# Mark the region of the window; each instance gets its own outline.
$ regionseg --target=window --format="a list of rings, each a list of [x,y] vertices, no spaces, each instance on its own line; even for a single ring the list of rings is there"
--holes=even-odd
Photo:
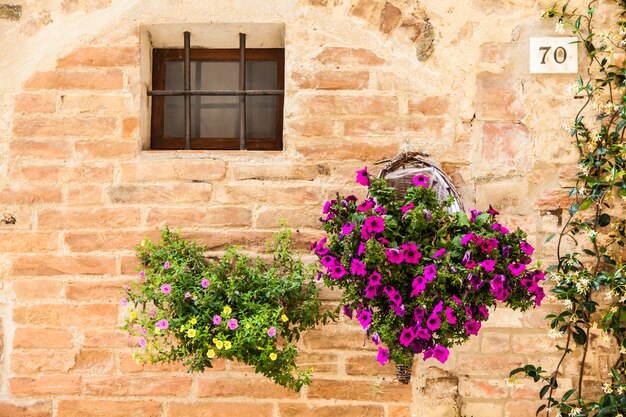
[[[246,34],[240,34],[240,49],[212,49],[190,48],[190,32],[185,32],[184,49],[153,48],[152,89],[147,92],[152,98],[151,129],[151,149],[262,150],[282,150],[282,142],[284,78],[284,49],[279,48],[263,49],[257,48],[245,49]]]

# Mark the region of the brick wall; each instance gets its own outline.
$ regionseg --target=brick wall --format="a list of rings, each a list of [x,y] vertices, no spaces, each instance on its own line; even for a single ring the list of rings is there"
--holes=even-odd
[[[192,376],[176,365],[139,367],[132,359],[133,346],[121,330],[120,287],[135,276],[134,246],[145,236],[155,238],[166,223],[217,252],[229,243],[260,251],[283,217],[300,232],[297,239],[301,248],[320,234],[317,219],[325,197],[355,189],[354,171],[406,148],[429,152],[452,175],[468,207],[485,207],[491,203],[503,213],[507,224],[524,227],[546,261],[554,257],[554,246],[540,244],[560,223],[560,209],[567,205],[563,190],[572,174],[575,156],[570,143],[559,130],[577,105],[563,93],[572,76],[530,76],[527,71],[527,37],[553,34],[550,25],[539,22],[540,10],[526,1],[509,0],[498,6],[491,0],[410,2],[362,0],[328,0],[248,2],[162,1],[66,0],[24,5],[21,19],[1,22],[16,38],[0,40],[10,50],[43,43],[52,36],[60,41],[35,50],[39,64],[32,64],[32,53],[14,54],[14,63],[30,70],[10,72],[1,92],[0,147],[5,157],[0,166],[0,212],[15,217],[16,223],[0,222],[0,349],[0,416],[56,417],[101,416],[179,417],[249,415],[264,417],[328,416],[453,417],[455,405],[469,416],[522,417],[534,415],[536,391],[531,385],[513,391],[503,382],[510,369],[534,360],[548,367],[557,362],[542,319],[551,306],[523,314],[498,308],[479,336],[466,345],[453,350],[447,365],[417,362],[409,387],[393,382],[394,368],[378,366],[358,324],[344,320],[304,336],[302,365],[315,368],[314,383],[297,395],[278,388],[237,363],[223,362],[204,374]],[[211,16],[211,22],[286,22],[285,151],[276,153],[201,152],[159,152],[142,150],[142,129],[148,128],[140,113],[144,81],[140,77],[139,24],[198,21],[198,16]],[[605,373],[609,352],[598,340],[588,368],[594,377]],[[324,291],[326,301],[334,303],[338,295]],[[73,36],[73,29],[89,36]]]

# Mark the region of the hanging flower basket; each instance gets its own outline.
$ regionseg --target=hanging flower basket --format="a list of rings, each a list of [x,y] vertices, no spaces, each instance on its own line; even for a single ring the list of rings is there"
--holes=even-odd
[[[326,202],[323,209],[323,227],[328,235],[312,246],[319,259],[322,277],[329,287],[343,289],[342,301],[344,314],[357,319],[378,349],[377,360],[384,366],[390,359],[398,365],[398,380],[408,384],[414,356],[421,353],[424,359],[434,358],[445,364],[451,347],[465,342],[481,328],[481,323],[488,319],[488,307],[495,307],[497,300],[514,309],[525,310],[539,304],[545,295],[538,283],[545,278],[541,270],[528,268],[534,248],[525,241],[526,235],[522,230],[511,232],[496,220],[498,212],[490,207],[485,213],[471,209],[470,217],[464,213],[458,194],[445,175],[434,164],[419,166],[404,167],[395,175],[388,169],[382,172],[401,189],[389,186],[386,179],[371,177],[366,168],[357,172],[357,182],[368,188],[368,197],[360,202],[352,195]],[[419,155],[409,154],[415,160]]]

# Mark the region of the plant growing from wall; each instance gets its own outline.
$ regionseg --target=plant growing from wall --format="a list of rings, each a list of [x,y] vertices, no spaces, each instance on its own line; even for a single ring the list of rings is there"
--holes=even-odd
[[[186,241],[166,228],[162,233],[162,242],[156,244],[145,240],[136,251],[143,266],[136,281],[126,288],[123,303],[132,305],[124,327],[137,342],[141,350],[134,355],[138,363],[181,362],[192,371],[202,371],[213,366],[213,361],[218,358],[236,360],[254,367],[257,372],[296,392],[310,382],[311,370],[297,369],[298,350],[295,343],[300,337],[301,332],[331,318],[331,314],[322,307],[313,278],[314,271],[290,252],[291,232],[283,228],[277,235],[273,244],[271,262],[266,262],[259,258],[252,259],[231,247],[217,260],[206,260],[204,256],[205,248],[195,243]]]
[[[562,303],[562,310],[547,316],[550,336],[562,338],[558,348],[562,355],[556,369],[546,370],[532,364],[512,371],[510,376],[526,375],[543,384],[538,395],[546,401],[536,412],[565,417],[580,416],[615,417],[626,415],[626,275],[623,264],[625,236],[625,221],[620,218],[626,197],[624,136],[626,132],[626,106],[624,101],[626,89],[626,67],[624,63],[626,40],[626,0],[608,2],[602,5],[610,8],[617,22],[612,28],[601,33],[596,30],[596,10],[600,3],[594,0],[584,9],[573,9],[569,2],[551,7],[542,16],[556,20],[556,30],[561,33],[570,28],[587,54],[587,71],[572,88],[572,92],[583,98],[583,102],[570,127],[566,126],[580,154],[579,165],[580,171],[569,194],[574,200],[568,211],[562,230],[549,238],[557,238],[557,264],[549,268],[554,287],[553,296]],[[602,339],[612,340],[614,348],[613,360],[603,386],[603,395],[591,393],[586,388],[588,360],[591,340],[599,332]],[[573,388],[557,396],[556,391],[565,376],[558,376],[567,357],[578,353],[578,371]],[[565,249],[565,243],[575,246],[570,250]]]
[[[384,366],[390,359],[402,368],[410,366],[416,353],[446,363],[449,348],[464,342],[477,333],[489,315],[488,309],[500,301],[512,308],[523,310],[540,304],[544,294],[539,284],[544,277],[542,270],[529,268],[533,248],[525,240],[526,235],[519,229],[512,232],[496,221],[497,212],[490,207],[487,212],[471,211],[470,217],[463,213],[451,214],[439,200],[426,175],[417,175],[403,198],[399,199],[395,189],[387,186],[385,179],[371,177],[365,169],[357,173],[357,181],[368,187],[369,197],[360,202],[354,196],[338,197],[325,203],[323,226],[328,235],[312,246],[319,259],[325,284],[343,289],[342,302],[345,314],[358,320],[367,334],[378,347],[377,360]],[[407,384],[409,379],[398,378]]]

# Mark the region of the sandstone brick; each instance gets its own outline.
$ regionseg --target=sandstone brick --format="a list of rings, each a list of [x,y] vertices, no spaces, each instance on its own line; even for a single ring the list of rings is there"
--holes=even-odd
[[[112,134],[115,130],[117,121],[115,118],[105,117],[91,117],[51,118],[15,117],[13,125],[13,132],[16,137],[39,137],[62,136],[82,137],[87,136],[104,136]]]
[[[244,247],[248,250],[257,251],[261,251],[266,250],[266,243],[272,239],[273,235],[271,232],[263,231],[249,230],[244,233],[240,230],[206,230],[208,231],[186,232],[181,235],[186,239],[191,239],[206,247],[209,250],[222,250],[228,246],[239,246]]]
[[[101,350],[82,350],[75,356],[75,364],[71,371],[76,372],[76,371],[83,372],[92,372],[105,373],[110,372],[113,368],[114,361],[112,352]]]
[[[328,2],[328,0],[308,0],[308,4],[312,5],[313,6],[327,6]]]
[[[223,178],[226,170],[226,165],[224,161],[207,159],[203,160],[171,159],[166,160],[134,162],[122,165],[121,176],[122,181],[127,182],[152,182],[175,181],[189,181],[206,182]]]
[[[178,362],[150,364],[138,364],[132,357],[131,353],[121,353],[119,360],[119,368],[121,372],[128,373],[160,372],[172,373],[173,372],[187,372],[188,368]],[[225,367],[225,360],[213,360],[213,368],[206,368],[203,372],[223,371]],[[133,340],[133,347],[137,346],[136,345]]]
[[[275,207],[269,206],[261,208],[257,211],[255,224],[257,228],[273,228],[280,227],[280,223],[283,219],[286,222],[288,227],[295,228],[316,228],[320,226],[320,222],[321,212],[319,204],[306,207],[306,206],[295,208]]]
[[[367,355],[351,355],[346,357],[345,362],[345,371],[347,375],[370,376],[368,377],[379,376],[384,376],[392,378],[396,376],[396,370],[394,366],[381,366],[379,362],[376,361],[376,356],[372,354]]]
[[[34,352],[30,351],[23,352],[13,351],[10,356],[11,370],[16,374],[30,374],[53,373],[59,374],[66,373],[74,366],[75,362],[73,353],[66,350],[57,350],[55,351],[47,351],[43,352],[39,351]]]
[[[122,127],[121,131],[122,137],[127,138],[133,138],[138,135],[139,132],[140,122],[138,117],[133,116],[131,117],[125,117],[122,121]]]
[[[530,355],[535,354],[544,354],[554,352],[556,352],[556,345],[564,346],[564,341],[557,339],[549,339],[545,331],[541,333],[527,334],[514,334],[512,337],[512,352],[518,354],[526,354]]]
[[[90,164],[88,165],[79,165],[71,167],[67,167],[62,174],[63,181],[70,183],[109,183],[113,181],[113,165],[105,165],[95,166]]]
[[[13,169],[14,173],[13,172],[14,178],[28,181],[31,183],[41,182],[50,183],[55,183],[59,182],[62,173],[64,169],[62,165],[53,165],[49,164],[43,165],[35,165],[27,163],[19,165]]]
[[[0,20],[19,21],[22,16],[22,5],[12,4],[0,4]]]
[[[391,3],[386,1],[385,4],[381,12],[380,17],[380,21],[379,30],[384,33],[387,34],[393,31],[397,27],[400,22],[402,18],[402,11]]]
[[[118,302],[122,297],[122,287],[128,281],[112,280],[94,282],[88,281],[71,281],[67,283],[66,292],[67,299],[74,301],[89,301]]]
[[[423,396],[432,400],[442,400],[458,397],[458,387],[459,381],[457,376],[445,373],[447,374],[430,378],[426,378],[424,387],[422,393]]]
[[[375,161],[389,157],[396,156],[400,150],[400,144],[387,140],[379,140],[366,141],[338,139],[332,141],[311,139],[303,143],[295,146],[297,152],[306,158],[318,161],[324,160],[329,161],[355,160],[360,161]]]
[[[76,151],[83,160],[113,159],[117,160],[134,158],[139,151],[138,144],[134,142],[121,142],[118,140],[78,140],[75,145]]]
[[[362,137],[383,136],[387,136],[403,129],[401,122],[397,120],[386,118],[388,119],[352,119],[344,121],[344,135],[350,137]]]
[[[375,345],[371,343],[363,331],[355,327],[333,326],[327,326],[322,330],[315,329],[308,331],[304,334],[303,341],[305,348],[313,350],[326,350],[330,349],[347,350],[367,350],[374,351]]]
[[[411,114],[415,113],[427,116],[438,116],[447,114],[450,106],[449,99],[445,97],[435,96],[420,98],[413,98],[409,99],[408,108],[409,113]]]
[[[389,417],[412,417],[411,410],[411,408],[407,406],[400,406],[394,405],[388,407],[388,413]]]
[[[148,238],[154,241],[159,239],[160,232],[157,230],[131,231],[129,232],[121,230],[117,231],[81,232],[69,232],[65,234],[65,243],[72,252],[116,251],[132,251],[144,238]],[[171,225],[182,226],[178,224],[173,223]]]
[[[486,166],[497,168],[501,174],[506,169],[510,170],[514,169],[523,172],[527,172],[531,170],[532,154],[532,147],[533,143],[532,134],[525,125],[513,123],[492,123],[491,122],[483,124],[482,156]]]
[[[460,378],[458,387],[459,389],[459,394],[465,399],[488,399],[490,400],[507,398],[509,389],[504,379],[495,379]]]
[[[28,377],[13,377],[8,379],[10,393],[16,396],[27,396],[66,395],[78,394],[80,391],[80,377],[67,375],[49,375],[51,376]]]
[[[58,71],[44,72],[37,72],[24,84],[25,90],[110,90],[121,89],[123,86],[123,73],[118,70],[107,70],[109,71],[88,72],[68,71],[62,72]]]
[[[326,353],[316,353],[318,352],[311,353],[301,352],[298,357],[298,366],[303,369],[312,368],[315,374],[322,373],[337,373],[338,361],[337,355]]]
[[[493,417],[502,416],[504,406],[502,404],[498,404],[486,402],[467,402],[463,404],[462,411],[462,415],[475,416],[488,416]]]
[[[489,377],[502,376],[503,379],[508,376],[509,371],[523,365],[523,360],[519,356],[515,356],[477,355],[469,353],[463,353],[459,355],[457,368],[458,372],[472,376],[484,376]]]
[[[311,137],[326,137],[333,136],[335,122],[332,120],[323,119],[321,120],[306,120],[290,121],[289,126],[295,131],[298,136]]]
[[[301,104],[310,114],[349,115],[396,115],[399,111],[399,106],[397,97],[387,96],[351,96],[329,95],[314,95],[304,97]]]
[[[282,399],[286,398],[297,399],[300,395],[286,389],[275,384],[271,381],[264,379],[247,377],[249,378],[226,378],[214,379],[198,378],[197,396],[201,398],[222,398],[237,397],[260,398],[275,398]]]
[[[500,354],[508,352],[510,350],[509,343],[509,334],[504,333],[482,332],[481,337],[482,338],[481,345],[481,352],[486,353],[495,353]]]
[[[317,72],[296,72],[292,73],[292,78],[301,89],[328,90],[361,90],[367,88],[369,80],[369,72],[365,71],[319,71]]]
[[[506,74],[502,75],[488,72],[483,72],[478,74],[477,79],[477,104],[476,117],[480,120],[520,121],[526,114],[522,105],[518,102],[517,94],[512,87],[514,84],[510,76]]]
[[[15,404],[4,402],[0,402],[0,415],[10,417],[52,417],[52,403],[49,401],[39,401],[34,403],[19,404]]]
[[[510,309],[504,308],[498,308],[494,310],[490,310],[489,320],[483,323],[483,328],[487,329],[502,328],[518,328],[523,327],[523,313],[520,311],[515,311]]]
[[[0,190],[0,204],[8,205],[13,204],[28,204],[51,203],[59,203],[62,197],[60,189],[55,187],[29,186],[30,187],[16,188],[6,188]]]
[[[90,114],[95,113],[120,114],[131,109],[129,105],[130,97],[119,95],[89,94],[75,94],[73,95],[63,95],[61,102],[61,110],[72,113],[85,113]]]
[[[384,415],[384,408],[380,405],[373,404],[365,405],[325,405],[294,403],[279,403],[279,413],[280,417],[334,417],[338,416],[347,417],[379,417]]]
[[[555,191],[549,191],[541,193],[537,198],[535,202],[535,206],[539,209],[548,211],[551,210],[564,209],[568,209],[573,204],[575,200],[569,196],[568,190],[557,190]]]
[[[130,416],[137,417],[161,417],[162,403],[155,401],[138,401],[126,400],[122,401],[82,399],[76,400],[72,399],[70,400],[59,400],[57,417],[100,417],[104,415],[108,417],[126,417]]]
[[[11,231],[0,231],[0,252],[5,253],[42,253],[56,251],[58,247],[58,235],[55,233],[31,232]]]
[[[13,292],[16,298],[20,301],[24,301],[40,299],[55,298],[61,297],[64,285],[62,281],[48,280],[37,280],[30,279],[21,281],[23,280],[14,281],[12,285]]]
[[[432,138],[437,138],[437,140],[441,142],[445,141],[444,130],[446,126],[447,119],[442,117],[417,117],[410,119],[407,123],[407,130],[411,131],[412,134],[421,138],[431,139]]]
[[[114,47],[83,47],[75,50],[57,61],[57,68],[76,67],[100,67],[129,66],[138,65],[139,61],[139,51],[137,47],[127,46],[116,46]]]
[[[67,188],[67,206],[90,206],[103,204],[103,191],[102,187],[94,185],[81,185],[79,186]]]
[[[39,228],[43,230],[76,229],[93,229],[135,227],[140,224],[140,214],[138,208],[104,208],[84,209],[45,209],[40,211],[38,218],[38,222]]]
[[[14,349],[22,348],[25,349],[67,349],[73,347],[72,334],[68,329],[46,328],[25,328],[21,327],[14,330],[13,345]]]
[[[169,404],[169,412],[168,417],[227,417],[238,416],[273,417],[273,405],[266,403],[238,402],[236,403],[217,403],[219,402],[205,403],[196,402],[188,403],[177,403],[173,402]]]
[[[266,203],[283,204],[287,205],[292,204],[306,204],[317,203],[322,200],[320,187],[309,185],[299,185],[292,183],[282,184],[263,181],[247,181],[222,185],[216,189],[216,201],[220,203],[241,204],[259,204]]]
[[[212,184],[192,183],[185,183],[181,184],[167,184],[151,186],[137,185],[112,186],[107,192],[111,202],[116,203],[133,203],[137,204],[156,203],[162,204],[173,203],[201,203],[210,201],[212,188]]]
[[[118,377],[106,376],[83,376],[83,394],[87,395],[102,396],[185,396],[189,392],[191,385],[191,378],[188,376],[169,376],[159,375],[158,377],[136,376],[122,376]]]
[[[15,100],[14,111],[18,113],[53,113],[56,109],[56,96],[51,94],[32,94],[24,93],[16,96]]]
[[[315,399],[351,400],[364,401],[406,402],[412,401],[412,393],[403,385],[397,382],[381,381],[349,381],[335,380],[315,379],[312,383],[308,390],[308,399]]]
[[[356,0],[352,6],[349,13],[368,22],[377,25],[383,5],[381,2],[374,0]]]
[[[45,257],[23,256],[19,256],[14,259],[11,271],[12,275],[17,276],[45,276],[68,275],[113,275],[115,272],[115,257],[103,256],[73,255],[75,256],[49,256]]]
[[[116,305],[108,304],[73,305],[55,304],[39,304],[34,306],[18,307],[14,308],[13,313],[13,319],[16,324],[21,325],[70,327],[93,328],[107,328],[117,321],[117,315],[118,309]]]
[[[532,401],[508,401],[506,404],[505,413],[505,417],[536,417],[536,411],[541,405],[545,404],[545,401],[537,400]],[[538,417],[546,417],[545,413],[541,413]]]
[[[113,330],[105,328],[106,329],[86,329],[84,332],[84,336],[82,344],[83,348],[116,348],[128,346],[129,344],[127,333],[120,330]]]
[[[229,163],[228,171],[231,178],[236,181],[253,179],[258,180],[313,180],[322,175],[326,175],[327,169],[325,165],[320,164],[316,165],[310,164],[280,163],[242,163],[233,161]]]
[[[411,13],[404,16],[400,26],[396,31],[396,32],[401,34],[403,37],[408,38],[411,42],[415,42],[419,40],[422,36],[429,36],[429,27],[431,27],[428,22],[422,14],[415,13]]]
[[[190,208],[173,208],[163,207],[150,209],[147,220],[147,225],[162,227],[168,225],[172,227],[204,227],[227,226],[251,226],[252,222],[252,214],[251,210],[243,207],[229,206],[218,207],[210,206]]]
[[[136,256],[121,256],[121,271],[122,275],[127,275],[136,276],[138,272],[137,268],[141,265],[139,261]]]
[[[367,49],[361,48],[331,47],[325,47],[314,59],[324,64],[341,65],[356,65],[373,66],[385,64],[385,60],[379,57],[372,51]]]
[[[9,151],[12,157],[28,157],[37,158],[38,160],[61,159],[69,158],[71,154],[71,150],[70,143],[65,139],[28,140],[20,139],[16,140],[9,140]]]

